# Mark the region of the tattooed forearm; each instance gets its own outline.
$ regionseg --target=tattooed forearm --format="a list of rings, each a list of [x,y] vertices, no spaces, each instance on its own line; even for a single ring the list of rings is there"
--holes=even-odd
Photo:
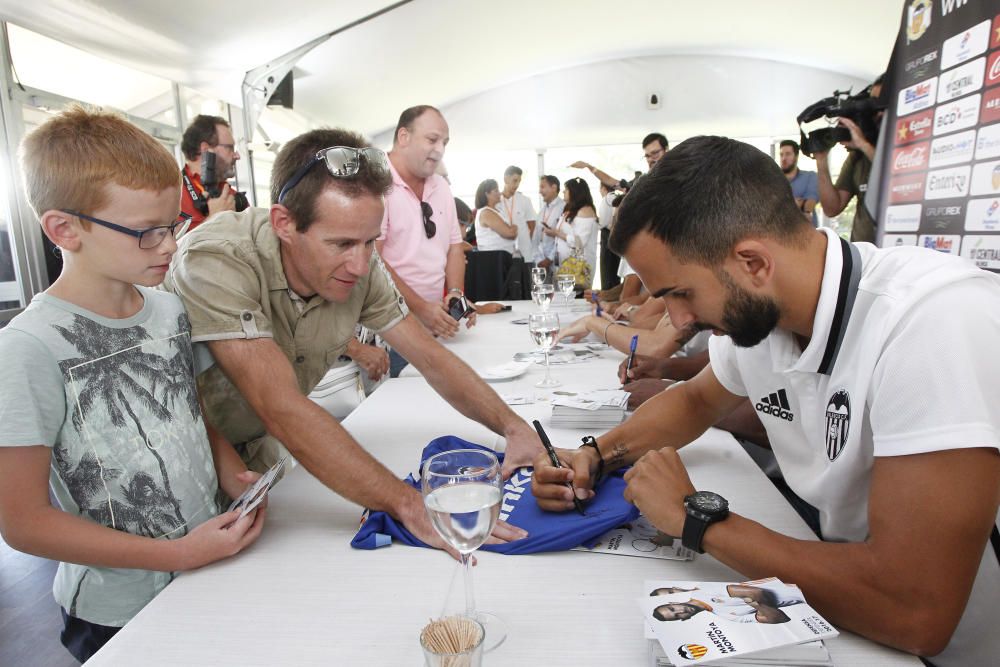
[[[625,458],[629,451],[628,447],[623,444],[615,444],[611,453],[610,464],[615,467],[618,467],[625,464]]]

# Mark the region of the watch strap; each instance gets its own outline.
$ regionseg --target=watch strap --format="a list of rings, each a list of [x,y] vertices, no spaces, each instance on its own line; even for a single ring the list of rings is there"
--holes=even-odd
[[[594,481],[594,487],[602,479],[604,474],[605,462],[596,440],[593,436],[586,436],[582,438],[582,443],[581,447],[592,447],[598,456],[598,466],[596,475]]]
[[[692,515],[689,510],[686,516],[682,533],[682,545],[687,548],[695,551],[700,554],[705,553],[702,544],[703,538],[710,521]]]

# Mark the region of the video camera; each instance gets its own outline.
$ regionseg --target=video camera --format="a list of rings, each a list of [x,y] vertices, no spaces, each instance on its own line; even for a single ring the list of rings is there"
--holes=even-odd
[[[883,111],[886,106],[871,96],[871,85],[855,95],[851,95],[851,91],[834,91],[833,96],[822,99],[803,110],[796,119],[800,129],[800,145],[802,153],[812,158],[814,153],[828,151],[838,142],[851,140],[850,130],[836,125],[836,119],[840,117],[848,118],[857,124],[866,140],[874,145],[878,141],[879,126],[876,117],[878,112]],[[807,130],[806,126],[811,124],[814,129]]]
[[[216,156],[214,152],[206,150],[201,153],[201,182],[206,191],[206,199],[195,203],[204,215],[208,215],[208,206],[207,199],[214,199],[221,195],[220,180],[217,173]],[[249,202],[244,191],[234,191],[235,209],[239,213],[249,207]]]

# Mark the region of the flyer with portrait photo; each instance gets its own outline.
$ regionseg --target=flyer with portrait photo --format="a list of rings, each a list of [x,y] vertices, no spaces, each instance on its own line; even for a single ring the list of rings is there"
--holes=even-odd
[[[839,632],[807,604],[800,589],[773,578],[739,583],[676,581],[645,581],[643,596],[639,600],[647,629],[658,642],[671,665],[703,664],[776,648],[836,637]]]

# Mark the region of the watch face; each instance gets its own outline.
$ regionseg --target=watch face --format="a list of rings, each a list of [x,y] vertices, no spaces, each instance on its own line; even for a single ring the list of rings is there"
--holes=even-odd
[[[716,493],[705,491],[700,491],[688,497],[688,503],[694,508],[705,513],[712,514],[728,510],[728,503],[725,498]]]

